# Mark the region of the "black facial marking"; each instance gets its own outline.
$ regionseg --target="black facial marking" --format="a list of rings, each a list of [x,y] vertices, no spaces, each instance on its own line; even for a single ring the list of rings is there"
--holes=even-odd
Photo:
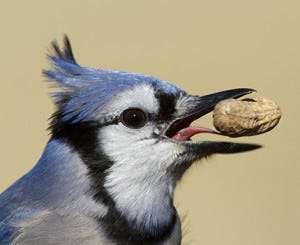
[[[104,188],[105,171],[113,164],[103,152],[99,150],[97,137],[99,128],[94,126],[87,123],[80,123],[71,125],[66,123],[57,123],[54,131],[52,131],[52,138],[63,138],[67,139],[69,143],[80,156],[84,163],[87,165],[90,179],[92,184],[92,188],[95,193],[94,198],[102,202],[107,205],[110,205],[111,199],[108,194]]]
[[[176,224],[176,212],[174,212],[171,222],[165,226],[157,228],[156,232],[151,233],[147,230],[143,230],[143,227],[138,227],[139,230],[135,229],[129,225],[126,219],[118,212],[116,208],[110,208],[108,213],[105,217],[98,220],[98,221],[104,229],[109,238],[114,241],[118,241],[117,245],[118,244],[123,245],[129,244],[127,245],[138,245],[143,244],[147,245],[160,243],[166,240],[171,234]]]
[[[168,238],[172,232],[176,224],[176,212],[172,202],[170,205],[173,209],[173,216],[171,221],[163,227],[160,227],[153,231],[143,230],[143,227],[139,227],[139,231],[130,225],[124,216],[116,209],[114,200],[106,190],[104,186],[106,175],[106,171],[114,164],[103,151],[98,141],[98,131],[101,130],[101,126],[88,123],[83,123],[71,124],[61,121],[61,113],[58,111],[54,116],[50,128],[52,131],[52,138],[62,138],[67,139],[70,145],[80,156],[83,161],[87,166],[89,175],[92,185],[91,187],[94,192],[94,197],[95,201],[105,204],[109,208],[107,215],[96,220],[104,231],[108,238],[112,240],[114,243],[122,245],[153,244],[162,242]]]
[[[175,107],[179,94],[173,95],[175,94],[168,94],[163,92],[159,90],[155,91],[155,96],[159,101],[160,106],[159,113],[159,119],[163,121],[167,121],[171,119],[176,110]]]

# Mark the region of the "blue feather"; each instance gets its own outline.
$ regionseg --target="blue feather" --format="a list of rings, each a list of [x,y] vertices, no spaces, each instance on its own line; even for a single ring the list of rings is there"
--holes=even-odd
[[[183,91],[174,85],[150,76],[134,73],[115,71],[110,71],[99,69],[85,67],[78,65],[74,58],[69,40],[65,36],[65,46],[62,51],[58,46],[56,42],[53,42],[53,47],[55,54],[47,56],[52,63],[52,69],[43,71],[44,75],[60,89],[60,91],[53,93],[52,96],[60,111],[60,120],[71,124],[83,122],[89,122],[94,121],[99,118],[99,114],[95,113],[97,111],[99,112],[107,102],[110,99],[120,92],[133,87],[134,85],[143,83],[148,84],[158,90],[171,94],[177,94]]]
[[[11,238],[15,230],[11,227],[4,225],[0,224],[1,225],[0,228],[0,240],[2,245],[8,245],[12,243]]]

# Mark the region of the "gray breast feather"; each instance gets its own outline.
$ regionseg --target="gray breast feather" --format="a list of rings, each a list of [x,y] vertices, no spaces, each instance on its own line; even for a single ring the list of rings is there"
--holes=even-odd
[[[83,216],[69,215],[71,214],[65,215],[59,214],[58,212],[47,210],[45,210],[40,212],[29,220],[25,220],[18,224],[19,229],[15,237],[12,242],[13,245],[20,244],[36,244],[51,245],[55,244],[58,245],[75,244],[73,245],[85,244],[89,245],[96,244],[114,244],[106,240],[102,239],[101,230],[99,231],[97,224],[93,220]]]
[[[19,228],[18,232],[15,235],[11,243],[6,244],[19,245],[34,245],[38,244],[49,245],[83,245],[115,245],[117,244],[105,238],[105,235],[101,232],[101,228],[97,225],[95,221],[84,216],[69,215],[63,215],[54,211],[44,210],[33,217],[18,224]],[[178,216],[176,224],[172,233],[168,240],[164,241],[161,245],[179,245],[181,242],[181,229],[179,217]]]

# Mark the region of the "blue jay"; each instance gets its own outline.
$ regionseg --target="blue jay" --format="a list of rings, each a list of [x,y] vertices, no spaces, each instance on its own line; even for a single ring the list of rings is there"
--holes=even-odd
[[[180,219],[173,203],[174,189],[178,181],[193,162],[216,153],[234,153],[252,150],[261,147],[255,144],[243,144],[226,142],[198,141],[190,140],[193,135],[201,133],[210,133],[214,131],[203,127],[190,126],[193,121],[212,111],[214,107],[219,101],[230,98],[238,98],[255,90],[249,89],[234,89],[203,96],[192,96],[174,85],[147,75],[132,73],[89,68],[78,65],[73,55],[69,39],[65,36],[64,47],[60,48],[56,41],[52,42],[53,52],[47,56],[52,63],[52,68],[43,72],[50,82],[60,89],[53,94],[56,111],[51,118],[50,129],[51,137],[40,159],[32,170],[17,181],[0,195],[0,244],[166,244],[181,244],[181,228]]]

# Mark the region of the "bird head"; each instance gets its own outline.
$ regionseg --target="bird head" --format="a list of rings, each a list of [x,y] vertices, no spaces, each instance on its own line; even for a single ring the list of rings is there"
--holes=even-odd
[[[89,68],[78,65],[74,58],[68,38],[64,37],[64,48],[60,49],[57,43],[53,42],[53,53],[48,56],[53,65],[51,69],[44,71],[45,76],[60,89],[52,95],[58,110],[53,115],[50,127],[53,139],[64,138],[79,154],[89,170],[90,179],[95,190],[95,198],[110,206],[114,206],[117,213],[122,216],[126,216],[126,220],[134,223],[136,227],[144,226],[151,233],[155,232],[157,227],[165,227],[173,218],[172,205],[173,193],[176,183],[193,162],[216,153],[235,153],[257,149],[258,145],[223,142],[217,142],[205,140],[196,141],[191,139],[194,134],[210,133],[214,131],[203,127],[191,126],[192,122],[212,111],[215,105],[222,100],[239,97],[255,91],[251,89],[234,89],[202,96],[191,95],[172,84],[150,76],[132,73]],[[151,217],[147,215],[152,210]]]

